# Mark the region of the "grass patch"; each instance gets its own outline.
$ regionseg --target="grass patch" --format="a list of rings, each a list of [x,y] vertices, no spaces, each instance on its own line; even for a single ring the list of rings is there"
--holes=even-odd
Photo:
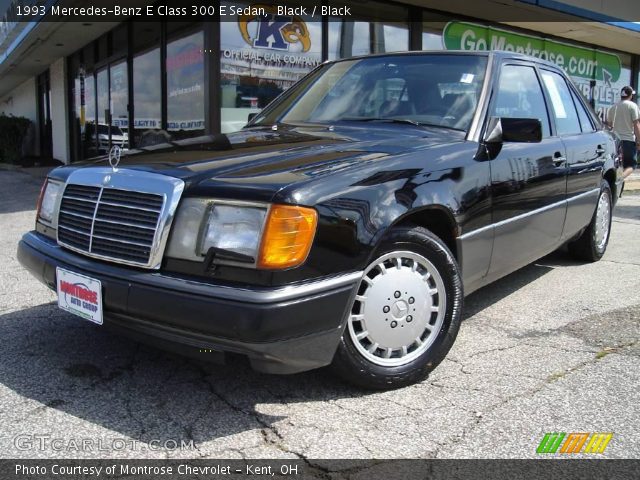
[[[566,372],[562,371],[560,372],[555,372],[550,375],[549,376],[547,379],[548,382],[553,382],[558,380],[562,378],[566,375]]]

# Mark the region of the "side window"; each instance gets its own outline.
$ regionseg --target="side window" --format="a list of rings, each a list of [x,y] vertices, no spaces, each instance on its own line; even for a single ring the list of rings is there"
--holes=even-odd
[[[508,118],[536,118],[540,120],[542,125],[543,137],[548,137],[550,133],[550,126],[548,114],[542,89],[534,68],[529,66],[519,65],[504,65],[501,70],[497,96],[494,104],[492,116]]]
[[[568,86],[562,76],[554,72],[543,70],[541,72],[544,84],[551,100],[552,108],[555,118],[558,135],[565,135],[581,133],[581,128],[576,109]]]
[[[592,121],[586,109],[576,93],[571,89],[571,94],[575,104],[580,122],[582,132],[591,132],[595,131]]]

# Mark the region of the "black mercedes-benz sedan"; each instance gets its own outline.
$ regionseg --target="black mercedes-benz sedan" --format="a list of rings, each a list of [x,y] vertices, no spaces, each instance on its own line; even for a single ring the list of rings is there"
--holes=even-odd
[[[461,324],[463,296],[567,244],[572,255],[589,262],[603,256],[609,239],[612,210],[622,184],[619,142],[603,125],[561,69],[551,63],[513,53],[417,52],[353,58],[322,64],[274,101],[237,133],[184,140],[122,152],[115,146],[106,159],[53,169],[43,186],[34,230],[24,235],[17,250],[20,262],[58,295],[58,306],[87,320],[161,346],[217,362],[230,352],[247,356],[255,369],[270,373],[293,373],[329,365],[350,382],[369,388],[394,388],[422,380],[449,352]]]

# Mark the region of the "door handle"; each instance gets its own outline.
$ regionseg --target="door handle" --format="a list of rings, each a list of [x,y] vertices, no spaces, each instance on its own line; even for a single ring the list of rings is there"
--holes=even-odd
[[[606,153],[606,149],[605,149],[600,146],[599,145],[596,149],[596,154],[599,156],[601,156],[605,154]]]
[[[553,160],[554,165],[559,166],[566,162],[567,160],[560,152],[556,152],[553,157],[552,162]]]

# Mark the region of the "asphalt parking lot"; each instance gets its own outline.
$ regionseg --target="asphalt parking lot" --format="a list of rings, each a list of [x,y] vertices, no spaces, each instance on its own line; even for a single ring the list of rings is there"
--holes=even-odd
[[[175,458],[434,458],[538,457],[535,450],[546,432],[614,432],[604,456],[608,458],[640,458],[640,344],[640,194],[624,196],[615,210],[611,242],[604,260],[594,264],[578,264],[559,251],[467,297],[462,329],[453,350],[426,382],[401,390],[379,393],[364,392],[345,385],[324,370],[291,376],[270,376],[253,372],[242,361],[221,367],[174,356],[108,333],[57,308],[54,294],[36,281],[17,262],[15,252],[21,234],[32,228],[39,182],[20,172],[0,171],[0,456],[7,458]]]

